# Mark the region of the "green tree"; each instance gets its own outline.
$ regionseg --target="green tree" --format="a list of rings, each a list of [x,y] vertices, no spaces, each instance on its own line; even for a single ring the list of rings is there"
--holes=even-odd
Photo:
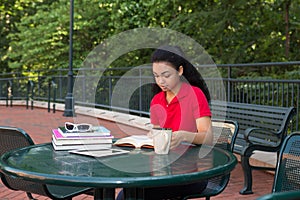
[[[194,0],[190,1],[168,0],[150,0],[146,1],[140,0],[101,0],[74,0],[74,13],[73,62],[75,68],[80,67],[81,63],[92,50],[105,39],[124,31],[131,29],[145,27],[160,27],[172,29],[192,37],[202,45],[217,63],[223,64],[234,63],[270,62],[300,60],[300,23],[299,0],[258,1],[254,0]],[[11,69],[26,70],[45,70],[55,68],[67,68],[69,57],[69,16],[70,8],[69,1],[61,0],[37,0],[33,1],[27,0],[5,0],[7,6],[2,8],[1,13],[11,10],[10,16],[18,16],[2,34],[6,36],[4,41],[1,37],[1,42],[5,44],[1,50],[2,59]],[[149,61],[149,50],[128,53],[112,64],[115,66],[135,66]],[[241,76],[247,72],[239,71]],[[2,23],[3,27],[9,25]]]
[[[11,57],[9,53],[13,50],[11,44],[15,42],[15,43],[19,43],[19,38],[11,37],[11,36],[19,34],[20,30],[18,28],[18,24],[21,23],[22,19],[26,18],[27,16],[31,16],[35,14],[37,10],[36,11],[37,6],[42,5],[47,6],[45,5],[51,4],[53,0],[43,0],[45,1],[39,0],[2,0],[0,7],[0,31],[1,29],[0,36],[0,42],[1,46],[0,51],[1,58],[0,61],[0,65],[3,72],[9,72],[14,69],[12,65],[9,64],[15,62],[20,62],[20,56],[12,56]]]

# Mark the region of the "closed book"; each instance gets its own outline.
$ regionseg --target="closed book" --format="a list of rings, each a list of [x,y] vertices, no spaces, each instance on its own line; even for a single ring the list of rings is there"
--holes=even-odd
[[[55,150],[92,150],[103,149],[107,149],[112,148],[112,143],[108,143],[92,144],[82,144],[66,145],[56,145],[52,139],[52,145]]]
[[[52,132],[52,139],[55,143],[57,145],[63,145],[82,144],[97,144],[108,143],[112,143],[112,139],[115,138],[111,135],[105,136],[71,136],[65,137],[57,130],[59,129],[53,129]]]
[[[73,136],[110,136],[111,134],[110,130],[109,130],[103,126],[93,126],[92,129],[92,131],[82,132],[67,131],[65,128],[66,127],[58,127],[58,131],[60,132],[62,136],[66,137]]]

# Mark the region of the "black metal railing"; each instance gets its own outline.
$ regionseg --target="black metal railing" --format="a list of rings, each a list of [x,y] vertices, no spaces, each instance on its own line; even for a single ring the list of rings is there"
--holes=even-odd
[[[151,86],[153,79],[150,65],[136,68],[125,67],[115,68],[109,68],[101,72],[101,78],[99,75],[100,70],[83,68],[79,69],[74,69],[74,79],[76,83],[74,89],[75,97],[75,104],[91,107],[95,107],[144,116],[149,116],[149,105],[152,97]],[[300,62],[287,62],[283,63],[229,64],[216,66],[221,73],[222,77],[210,77],[205,80],[209,88],[212,99],[256,104],[282,106],[286,107],[293,106],[297,109],[296,119],[293,123],[293,130],[300,130],[299,126],[300,90],[300,74],[288,79],[281,79],[271,78],[263,74],[259,77],[244,76],[240,78],[238,73],[251,69],[250,71],[270,71],[274,70],[287,71],[290,67],[295,71],[300,71]],[[43,101],[48,101],[48,112],[50,112],[50,102],[53,102],[53,112],[55,112],[55,103],[64,103],[67,92],[67,75],[68,69],[61,69],[52,71],[30,72],[36,76],[22,76],[21,73],[0,74],[0,99],[5,99],[12,106],[14,100],[24,99],[31,100],[32,104],[34,100]],[[121,85],[121,89],[118,90],[118,84]],[[124,105],[124,100],[129,101]],[[136,87],[129,87],[134,84]],[[210,66],[200,66],[209,68]],[[124,99],[122,95],[127,96]]]

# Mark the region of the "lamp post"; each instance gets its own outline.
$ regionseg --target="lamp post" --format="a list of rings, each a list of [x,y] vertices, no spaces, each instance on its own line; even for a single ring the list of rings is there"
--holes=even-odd
[[[74,9],[74,4],[73,0],[70,0],[70,24],[69,43],[69,66],[68,77],[67,90],[67,94],[65,98],[65,108],[63,116],[70,117],[75,116],[74,106],[73,89],[73,83],[74,85],[73,78],[73,27]]]

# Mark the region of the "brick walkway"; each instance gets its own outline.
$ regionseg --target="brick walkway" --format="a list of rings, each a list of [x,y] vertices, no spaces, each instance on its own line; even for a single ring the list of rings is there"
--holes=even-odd
[[[51,129],[55,127],[62,126],[66,121],[85,122],[95,121],[95,119],[88,116],[78,115],[75,117],[64,117],[62,111],[56,111],[56,113],[48,113],[46,109],[34,108],[33,110],[27,109],[23,106],[14,106],[12,107],[0,106],[0,126],[15,126],[24,129],[33,139],[35,143],[43,143],[51,141]],[[219,195],[211,198],[212,200],[221,199],[240,200],[238,199],[253,200],[260,196],[271,192],[273,180],[273,175],[259,171],[253,171],[253,182],[254,180],[253,188],[254,194],[250,195],[240,195],[239,192],[243,185],[243,177],[241,165],[239,163],[236,168],[232,172],[230,181],[226,189]],[[100,124],[110,129],[115,137],[123,137],[127,131],[134,133],[143,133],[143,130],[126,126],[125,125],[119,126],[114,122],[98,119],[97,120]],[[22,200],[27,199],[25,193],[20,191],[14,191],[7,189],[0,181],[0,200]],[[79,200],[89,200],[93,199],[91,196],[81,195],[72,199]],[[49,199],[41,196],[34,195],[35,198],[39,200]]]

